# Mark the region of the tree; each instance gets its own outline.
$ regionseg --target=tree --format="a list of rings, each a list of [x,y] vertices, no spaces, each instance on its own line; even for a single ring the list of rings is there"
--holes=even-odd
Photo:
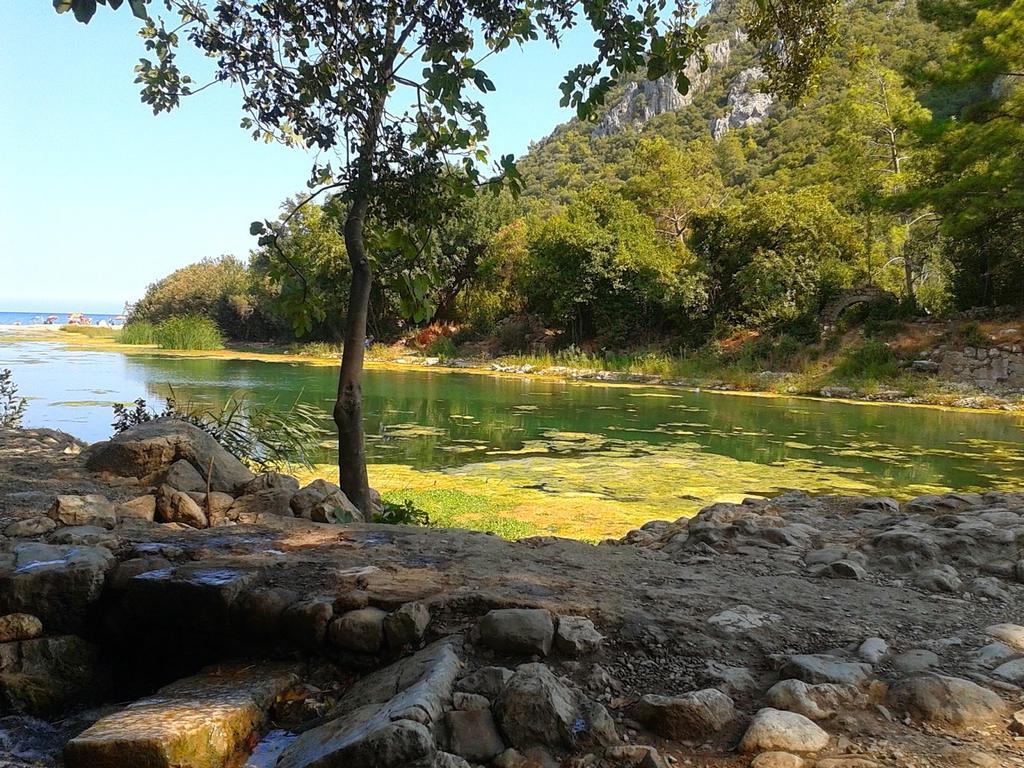
[[[904,295],[908,302],[915,301],[915,288],[923,274],[924,264],[914,257],[926,251],[904,247],[912,238],[914,226],[934,221],[934,213],[927,209],[904,209],[895,213],[885,209],[885,202],[920,182],[924,151],[920,145],[920,130],[931,121],[931,113],[918,102],[916,97],[897,72],[882,65],[875,51],[865,51],[858,56],[853,79],[831,111],[830,120],[836,136],[840,163],[847,173],[847,185],[869,223],[869,231],[885,230],[888,262],[902,264]],[[873,277],[870,260],[874,245],[870,235],[866,245],[869,279]]]
[[[334,191],[345,204],[344,238],[351,271],[342,360],[334,416],[338,431],[339,483],[354,504],[366,512],[370,504],[364,449],[361,380],[373,265],[367,245],[367,230],[379,233],[374,239],[416,253],[429,245],[429,235],[453,200],[470,195],[481,178],[488,132],[484,109],[474,94],[495,89],[481,64],[493,54],[542,38],[557,44],[566,30],[585,20],[597,35],[594,60],[574,67],[561,83],[562,105],[574,107],[582,118],[591,116],[618,79],[642,68],[650,79],[673,73],[680,91],[689,87],[682,70],[693,55],[702,55],[702,30],[690,23],[696,0],[569,0],[338,0],[163,0],[164,7],[177,19],[170,28],[164,18],[146,19],[142,34],[155,59],[144,58],[136,69],[144,100],[158,113],[176,108],[182,99],[203,89],[178,67],[177,51],[185,40],[215,63],[213,82],[233,82],[242,90],[243,125],[255,138],[317,148],[325,154],[338,150],[338,162],[316,163],[310,176],[311,187]],[[806,65],[804,40],[818,40],[821,27],[806,24],[815,17],[788,0],[759,0],[766,30],[773,26],[801,38],[777,70]],[[58,10],[73,10],[79,20],[88,21],[103,0],[54,0]],[[252,232],[268,244],[278,231],[270,222],[254,222]],[[511,156],[501,158],[499,171],[513,184],[517,178]],[[143,0],[132,0],[132,10],[139,14]],[[800,16],[801,25],[791,26],[789,16]]]
[[[689,231],[691,216],[718,206],[724,201],[724,186],[716,165],[713,147],[709,140],[691,142],[683,149],[676,148],[662,137],[640,139],[625,170],[627,180],[624,185],[624,194],[653,219],[659,234],[683,243]]]

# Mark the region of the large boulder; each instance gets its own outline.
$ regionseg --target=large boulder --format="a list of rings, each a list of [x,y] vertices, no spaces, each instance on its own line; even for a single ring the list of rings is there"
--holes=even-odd
[[[166,470],[177,461],[184,459],[190,463],[212,490],[230,492],[254,479],[254,475],[210,435],[192,424],[176,419],[162,418],[140,424],[121,433],[106,441],[94,444],[85,451],[86,467],[91,471],[111,473],[120,476],[143,478]]]
[[[900,714],[904,713],[917,720],[935,725],[953,728],[965,728],[982,727],[1000,722],[1008,712],[1009,707],[996,693],[968,680],[936,674],[925,674],[900,681],[890,688],[887,702]]]
[[[619,742],[613,722],[604,707],[586,699],[558,680],[546,665],[538,663],[520,665],[506,684],[497,705],[499,723],[506,738],[515,748],[524,749],[537,746],[570,749],[578,745],[607,747]]]
[[[283,751],[276,768],[327,768],[332,765],[350,768],[395,768],[429,763],[437,750],[430,728],[440,720],[445,703],[450,700],[454,681],[461,665],[454,642],[446,640],[428,646],[416,654],[401,660],[360,680],[348,690],[331,713],[332,720],[305,732]]]
[[[801,714],[769,708],[759,710],[752,720],[739,745],[739,751],[744,753],[769,751],[796,752],[817,752],[827,747],[830,739],[829,734],[809,719]]]
[[[500,609],[490,611],[479,622],[480,641],[497,652],[513,655],[546,655],[550,652],[554,637],[555,629],[551,613],[544,609]]]
[[[699,739],[717,732],[730,723],[735,717],[734,703],[730,697],[716,689],[705,689],[674,697],[660,696],[650,694],[643,696],[631,710],[632,717],[659,735],[676,740]]]
[[[46,628],[61,631],[77,631],[82,625],[90,607],[99,597],[104,585],[107,573],[115,565],[115,557],[106,547],[49,545],[35,542],[25,542],[16,545],[8,552],[0,554],[0,614],[13,613],[29,613],[40,619]]]
[[[58,523],[69,526],[86,525],[99,525],[107,527],[111,527],[117,523],[117,517],[114,504],[105,497],[96,493],[82,496],[68,495],[60,495],[56,497],[49,511],[49,516]]]
[[[356,522],[365,522],[364,515],[347,497],[338,486],[323,479],[317,479],[293,494],[290,500],[291,509],[296,516],[316,522],[331,523]]]
[[[767,701],[773,708],[796,712],[814,720],[822,720],[830,718],[847,709],[863,707],[868,703],[867,697],[858,686],[827,683],[812,685],[796,679],[787,679],[776,683],[767,693]]]
[[[59,635],[0,643],[0,711],[13,710],[40,716],[53,716],[64,711],[70,706],[100,697],[105,691],[108,679],[100,662],[99,649],[76,635]]]
[[[785,679],[795,678],[810,684],[832,683],[839,684],[866,685],[869,681],[872,671],[872,665],[861,662],[849,662],[827,654],[801,654],[791,656],[780,672],[780,678]]]

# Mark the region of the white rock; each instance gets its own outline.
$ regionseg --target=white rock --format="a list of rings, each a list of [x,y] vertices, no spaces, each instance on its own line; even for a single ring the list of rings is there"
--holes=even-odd
[[[889,650],[888,645],[884,639],[877,637],[873,637],[865,640],[858,648],[858,655],[865,661],[871,664],[877,664],[885,657]]]
[[[756,714],[740,742],[739,750],[744,753],[764,751],[809,752],[817,752],[827,747],[830,739],[829,734],[806,717],[797,713],[765,708]]]

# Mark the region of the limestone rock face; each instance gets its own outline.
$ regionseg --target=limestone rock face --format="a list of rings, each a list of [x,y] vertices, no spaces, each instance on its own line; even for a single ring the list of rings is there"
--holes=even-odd
[[[212,490],[233,493],[237,487],[253,480],[253,475],[240,461],[225,450],[213,437],[197,427],[184,421],[164,418],[143,423],[129,429],[104,442],[94,444],[84,451],[87,469],[97,472],[108,472],[118,476],[142,478],[165,469],[178,460],[187,460],[209,485]]]
[[[360,680],[342,697],[332,714],[336,719],[305,732],[283,751],[276,768],[323,768],[343,765],[347,768],[394,768],[427,763],[433,758],[436,748],[430,728],[441,716],[443,704],[450,699],[454,681],[461,664],[452,641],[441,641]]]
[[[719,731],[736,717],[732,698],[716,689],[706,689],[688,693],[678,698],[646,694],[631,710],[632,717],[658,734],[667,738],[683,740],[699,739]]]
[[[610,746],[619,742],[613,722],[604,707],[585,699],[557,679],[545,664],[532,663],[521,665],[507,683],[498,703],[499,722],[503,733],[512,745],[520,749],[538,746],[572,749],[576,745]]]
[[[610,136],[629,128],[641,128],[654,117],[660,114],[678,110],[692,103],[695,97],[706,89],[714,77],[729,61],[731,54],[731,44],[729,40],[723,40],[704,47],[708,57],[708,69],[701,71],[700,63],[695,56],[683,70],[691,83],[688,91],[685,95],[676,90],[675,77],[668,75],[653,81],[643,80],[628,84],[620,101],[611,107],[592,132],[593,137]]]
[[[174,768],[187,765],[191,768],[222,768],[261,726],[274,699],[298,680],[290,665],[248,664],[233,668],[219,667],[161,688],[154,696],[142,699],[100,720],[66,745],[64,755],[67,768]]]
[[[757,83],[764,79],[764,72],[759,66],[741,71],[730,85],[727,101],[729,111],[727,115],[712,121],[711,130],[713,138],[718,140],[730,130],[735,130],[759,124],[764,120],[775,100],[772,94],[759,90]]]
[[[966,728],[990,725],[1002,720],[1009,706],[995,693],[969,680],[934,674],[926,674],[898,682],[889,690],[888,703],[901,714],[905,713],[920,721],[953,728]]]
[[[797,713],[766,708],[759,711],[752,720],[738,747],[741,752],[777,751],[788,752],[817,752],[827,747],[830,739],[829,734],[806,717]]]
[[[527,655],[539,654],[546,655],[550,652],[554,636],[554,624],[550,612],[543,609],[500,609],[491,611],[479,621],[480,638],[484,644],[500,653]]]

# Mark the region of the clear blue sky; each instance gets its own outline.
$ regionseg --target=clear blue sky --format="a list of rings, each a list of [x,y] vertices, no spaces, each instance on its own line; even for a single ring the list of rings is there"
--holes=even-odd
[[[249,221],[275,215],[280,201],[304,187],[312,158],[301,151],[255,143],[237,126],[241,116],[237,91],[221,85],[189,99],[174,113],[156,117],[139,100],[132,67],[145,50],[135,34],[138,24],[125,7],[115,13],[101,7],[88,27],[75,22],[70,14],[57,16],[49,0],[0,0],[0,311],[114,311],[140,297],[146,285],[176,268],[208,256],[234,254],[245,259],[254,242],[248,234]],[[494,58],[488,70],[498,89],[487,101],[494,153],[523,154],[530,142],[541,138],[572,115],[558,107],[558,84],[566,70],[589,55],[592,39],[586,30],[576,30],[559,51],[543,43]]]

